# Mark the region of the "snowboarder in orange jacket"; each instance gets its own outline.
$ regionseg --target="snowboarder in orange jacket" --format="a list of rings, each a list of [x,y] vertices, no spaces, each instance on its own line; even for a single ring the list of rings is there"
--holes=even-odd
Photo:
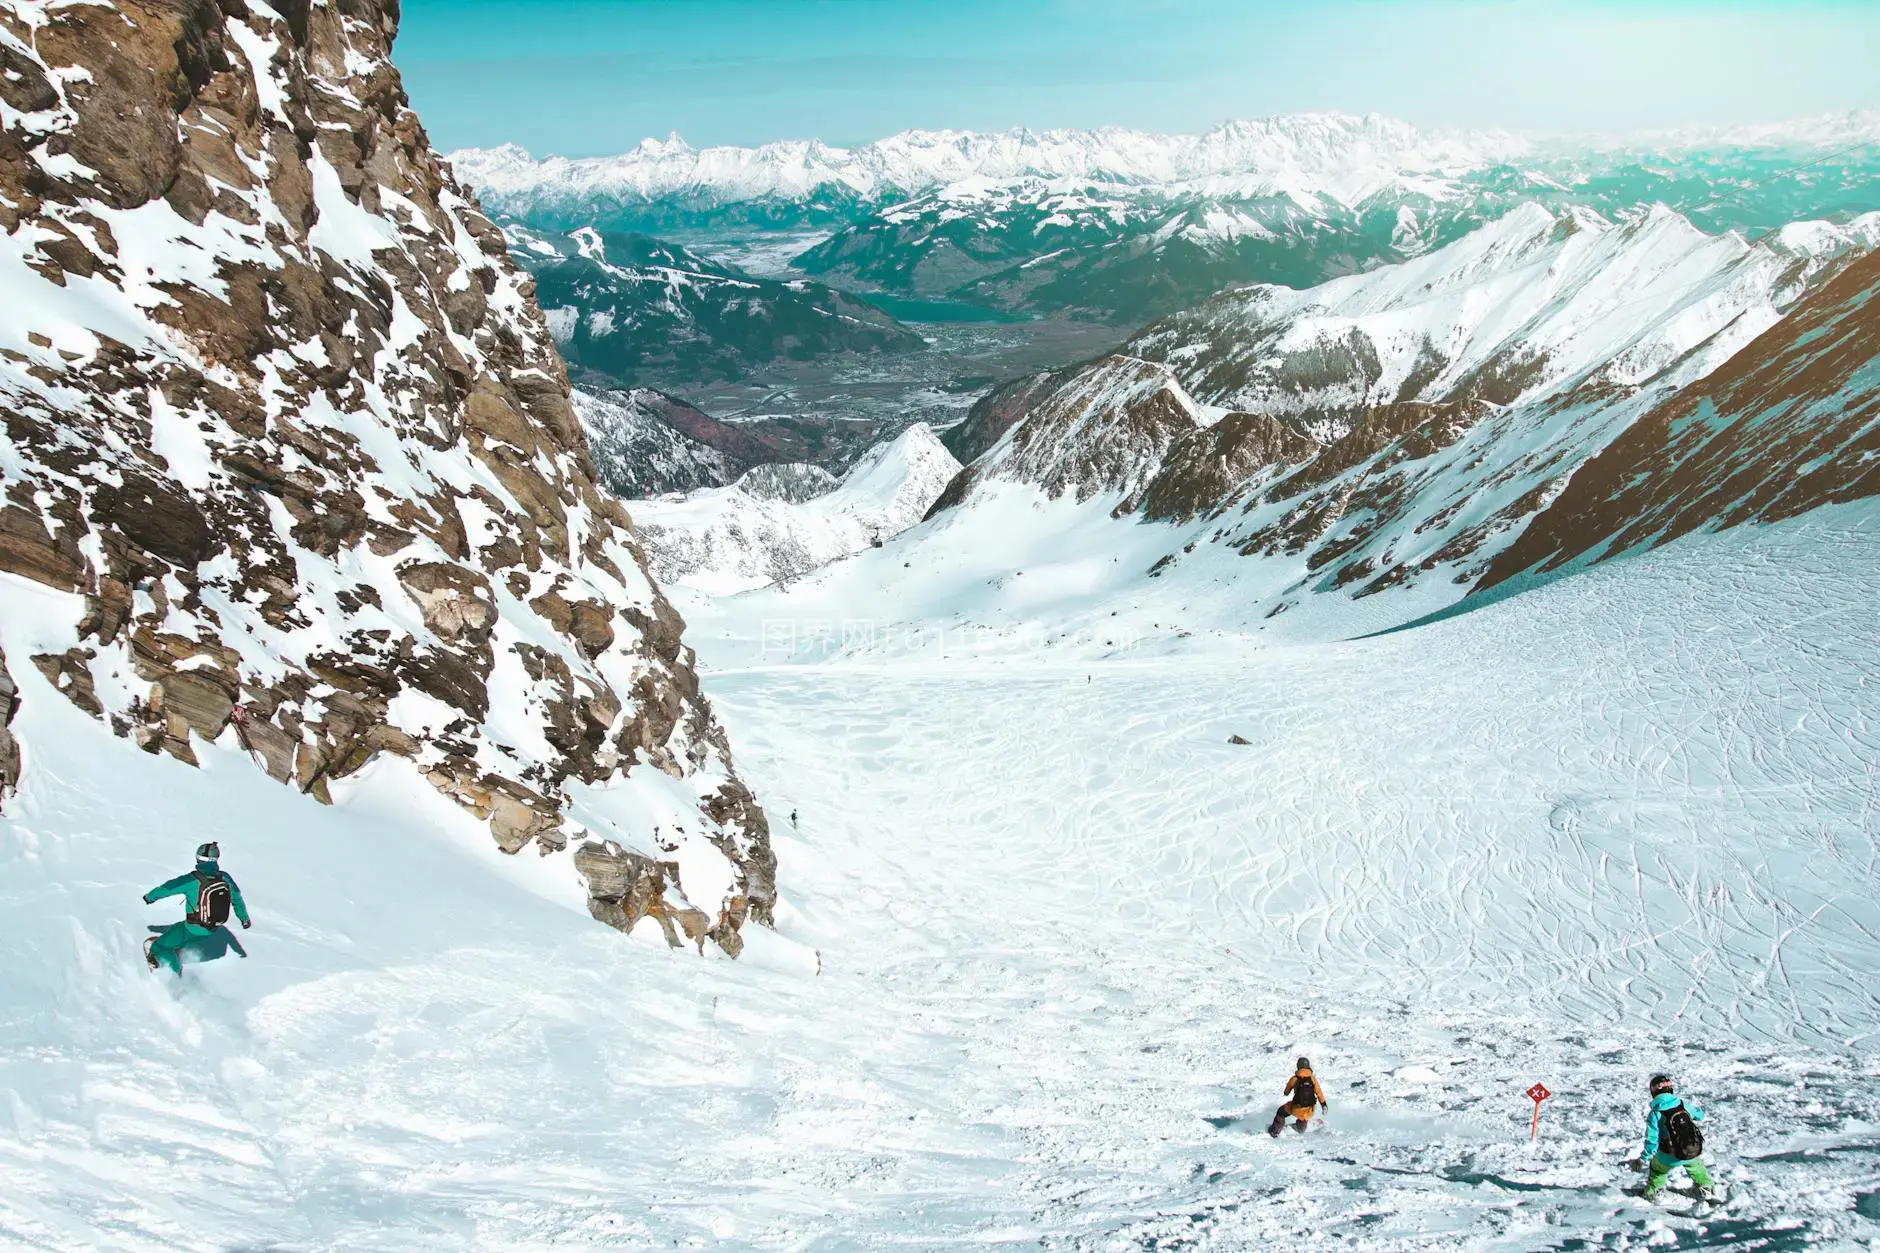
[[[1289,1115],[1293,1119],[1295,1132],[1305,1132],[1317,1108],[1330,1109],[1307,1057],[1298,1057],[1296,1064],[1296,1073],[1288,1079],[1284,1090],[1288,1099],[1278,1109],[1268,1129],[1270,1135],[1278,1137]]]

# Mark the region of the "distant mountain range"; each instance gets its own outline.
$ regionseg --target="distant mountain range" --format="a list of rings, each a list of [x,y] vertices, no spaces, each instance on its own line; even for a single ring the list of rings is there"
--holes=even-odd
[[[618,387],[678,380],[737,379],[774,362],[819,359],[843,354],[915,351],[924,345],[922,337],[877,307],[813,281],[758,278],[674,244],[639,234],[604,232],[584,227],[565,235],[548,235],[512,223],[507,229],[512,255],[535,279],[537,301],[575,378]]]
[[[1175,311],[1238,282],[1275,282],[1300,288],[1414,257],[1453,241],[1524,203],[1589,210],[1615,220],[1662,202],[1707,231],[1739,230],[1754,236],[1803,218],[1844,218],[1880,207],[1880,113],[1858,113],[1781,126],[1656,135],[1622,141],[1532,141],[1500,133],[1428,132],[1388,118],[1312,113],[1228,124],[1202,135],[1162,136],[1124,130],[907,133],[849,150],[810,142],[693,150],[674,138],[613,158],[537,160],[515,147],[457,153],[456,167],[499,216],[538,228],[722,233],[819,228],[831,233],[793,259],[798,271],[855,292],[880,292],[1020,313],[1091,318],[1126,326]]]
[[[1201,135],[1159,135],[1119,128],[1080,130],[1017,130],[988,134],[959,131],[910,131],[848,150],[809,140],[695,150],[676,137],[644,140],[630,152],[610,158],[535,158],[516,145],[459,151],[451,156],[459,175],[476,185],[490,207],[512,216],[571,228],[593,221],[597,210],[666,206],[653,219],[664,226],[729,217],[733,205],[757,224],[774,221],[774,205],[792,205],[835,222],[862,206],[877,206],[968,180],[1001,181],[1035,178],[1142,187],[1187,187],[1212,196],[1329,195],[1354,202],[1414,175],[1455,174],[1519,156],[1529,143],[1505,134],[1426,132],[1391,118],[1322,113],[1230,122]]]

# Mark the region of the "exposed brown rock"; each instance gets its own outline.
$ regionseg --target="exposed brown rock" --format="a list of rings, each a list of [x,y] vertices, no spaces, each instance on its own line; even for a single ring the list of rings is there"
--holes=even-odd
[[[701,947],[712,930],[709,916],[694,906],[669,900],[669,892],[678,882],[678,866],[670,861],[658,861],[620,848],[617,844],[588,841],[575,850],[575,863],[588,882],[590,911],[595,918],[628,932],[642,919],[651,915],[661,928],[670,947],[677,948],[682,945],[681,934]],[[742,945],[732,929],[724,942],[730,955],[736,956]]]
[[[1075,373],[1077,366],[1064,370],[1029,375],[998,386],[979,398],[969,410],[967,416],[941,436],[942,444],[964,465],[969,465],[999,442],[1006,432],[1027,414],[1039,398],[1062,385]]]
[[[17,687],[7,667],[4,651],[0,649],[0,804],[18,788],[22,769],[22,755],[19,743],[9,728],[20,706]]]
[[[220,543],[192,498],[151,475],[126,474],[121,484],[103,484],[97,489],[92,502],[93,517],[100,523],[112,527],[151,554],[176,567],[192,568],[220,549]]]
[[[84,585],[86,565],[74,539],[62,531],[56,539],[35,507],[8,504],[0,507],[0,569],[64,591],[80,591]]]
[[[1520,573],[1550,571],[1658,545],[1697,530],[1782,520],[1821,506],[1880,495],[1880,252],[1857,261],[1703,380],[1656,407],[1575,472],[1555,499],[1485,571],[1476,590],[1491,588]]]
[[[92,654],[85,650],[74,648],[60,654],[39,654],[32,658],[34,665],[50,683],[80,709],[94,717],[103,717],[105,710],[96,693],[94,680],[89,665]]]
[[[927,512],[929,518],[962,502],[977,482],[992,478],[1032,483],[1053,497],[1069,494],[1080,502],[1099,494],[1121,494],[1115,513],[1133,512],[1139,505],[1159,464],[1172,445],[1200,429],[1193,404],[1166,366],[1115,354],[1006,391],[1000,404],[1025,405],[1023,421],[1013,424],[994,450],[963,469]]]
[[[1146,519],[1185,520],[1222,509],[1244,483],[1262,473],[1305,462],[1321,448],[1295,420],[1232,412],[1214,424],[1173,444],[1144,495],[1141,508]]]
[[[571,622],[569,631],[585,655],[591,658],[599,656],[611,647],[615,639],[613,616],[607,607],[595,601],[577,601],[571,607]]]
[[[498,232],[433,151],[387,56],[399,13],[392,0],[247,5],[230,0],[127,0],[52,8],[46,24],[0,44],[0,224],[46,284],[85,279],[94,297],[124,283],[111,214],[160,200],[203,233],[180,241],[202,264],[148,278],[162,299],[118,302],[114,334],[79,352],[61,327],[28,327],[28,351],[0,353],[0,569],[82,597],[81,647],[31,660],[68,699],[150,751],[194,762],[193,742],[233,732],[261,769],[317,798],[383,753],[410,759],[427,780],[485,819],[502,849],[563,850],[570,840],[561,788],[570,778],[601,783],[643,761],[700,787],[698,829],[733,862],[738,885],[726,900],[684,904],[676,870],[662,872],[662,926],[734,951],[745,919],[768,920],[775,878],[761,811],[737,779],[682,642],[683,623],[651,582],[625,512],[598,490],[558,355]],[[483,726],[497,685],[544,733],[519,747]],[[17,776],[19,753],[0,739],[0,788]],[[93,673],[138,674],[137,691],[93,684]],[[0,715],[12,708],[11,680],[0,679]],[[243,48],[273,48],[261,66]],[[526,617],[504,636],[502,614]]]
[[[478,644],[486,640],[496,619],[496,611],[487,579],[481,574],[449,563],[418,562],[399,567],[399,582],[420,606],[427,626],[448,642]]]

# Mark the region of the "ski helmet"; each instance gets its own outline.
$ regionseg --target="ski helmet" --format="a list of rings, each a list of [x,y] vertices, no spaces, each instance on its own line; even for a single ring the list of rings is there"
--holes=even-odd
[[[1311,1065],[1309,1059],[1302,1056],[1296,1060],[1296,1068],[1299,1070],[1311,1070]]]
[[[200,844],[196,851],[196,859],[201,862],[215,862],[219,860],[220,851],[218,842],[213,841]]]
[[[1661,1092],[1667,1092],[1673,1089],[1673,1082],[1669,1075],[1663,1073],[1653,1074],[1649,1082],[1650,1092],[1655,1095]]]

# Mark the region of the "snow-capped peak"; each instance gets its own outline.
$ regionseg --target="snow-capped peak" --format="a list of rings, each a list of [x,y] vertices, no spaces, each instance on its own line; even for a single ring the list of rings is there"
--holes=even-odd
[[[665,159],[686,157],[692,155],[694,151],[676,130],[670,132],[664,141],[649,136],[643,139],[632,149],[632,153],[647,159]]]
[[[1428,132],[1392,118],[1331,113],[1307,113],[1225,123],[1201,135],[1164,135],[1118,128],[1032,130],[1028,127],[988,134],[949,130],[911,130],[848,150],[815,141],[782,141],[751,148],[724,146],[693,150],[677,138],[646,140],[620,157],[530,159],[513,146],[459,151],[452,158],[461,175],[495,198],[529,194],[552,197],[598,192],[648,198],[704,192],[721,201],[801,196],[836,187],[869,198],[916,194],[967,179],[1067,178],[1128,185],[1270,178],[1276,189],[1301,188],[1342,198],[1360,197],[1407,173],[1455,172],[1479,167],[1526,150],[1526,141],[1500,132]]]

